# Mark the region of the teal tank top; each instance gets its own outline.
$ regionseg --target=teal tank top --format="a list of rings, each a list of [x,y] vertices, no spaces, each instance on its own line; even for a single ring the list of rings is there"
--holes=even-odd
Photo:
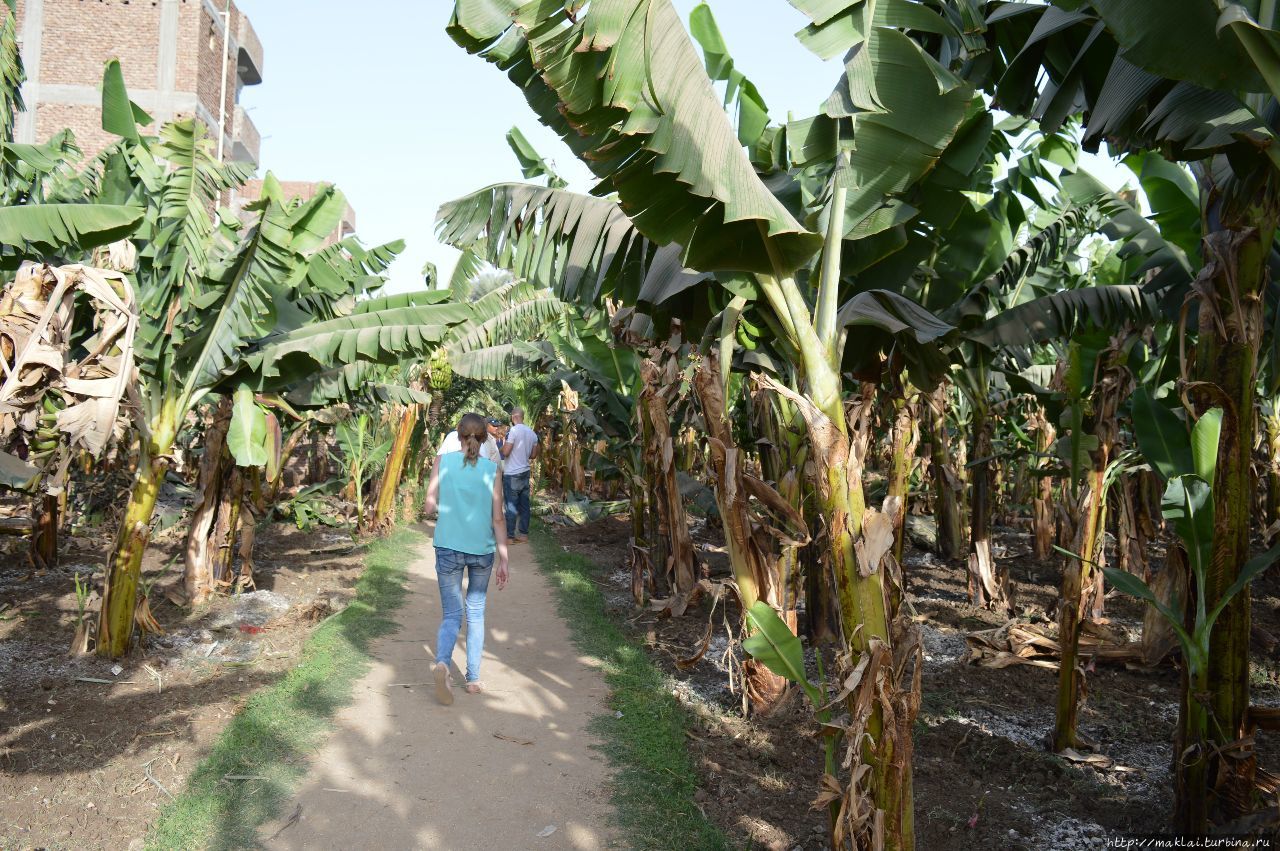
[[[497,464],[483,457],[478,457],[474,466],[464,464],[464,452],[450,452],[440,457],[438,516],[434,540],[435,546],[475,555],[484,555],[496,552],[493,524],[493,503]]]

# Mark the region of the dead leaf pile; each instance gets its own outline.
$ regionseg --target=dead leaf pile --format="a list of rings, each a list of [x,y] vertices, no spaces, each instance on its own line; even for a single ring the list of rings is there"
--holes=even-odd
[[[1020,664],[1058,670],[1062,650],[1058,642],[1056,626],[1011,621],[1000,627],[966,634],[969,651],[968,663],[998,669]],[[1105,625],[1086,620],[1082,625],[1079,643],[1079,656],[1084,659],[1122,664],[1130,668],[1146,669],[1152,666],[1147,660],[1147,653],[1142,642],[1131,642],[1122,633]]]

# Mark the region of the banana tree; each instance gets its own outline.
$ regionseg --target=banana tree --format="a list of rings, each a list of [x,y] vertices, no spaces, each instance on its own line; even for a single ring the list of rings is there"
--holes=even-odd
[[[138,111],[128,100],[117,63],[111,63],[104,81],[104,128],[123,137],[108,155],[101,185],[103,200],[126,199],[145,206],[135,278],[142,314],[136,390],[141,453],[134,482],[106,574],[98,640],[99,654],[119,658],[130,647],[141,561],[150,535],[151,517],[175,439],[190,410],[210,394],[225,393],[243,385],[267,392],[307,374],[346,363],[382,360],[431,351],[449,326],[467,318],[467,308],[455,305],[394,308],[315,322],[307,304],[317,295],[307,285],[309,261],[337,223],[346,201],[330,187],[305,204],[288,206],[273,178],[267,177],[263,200],[248,207],[250,222],[242,228],[215,227],[208,213],[219,193],[238,184],[245,176],[243,169],[216,161],[202,124],[188,119],[162,127],[159,138],[141,136],[137,124]]]
[[[559,4],[510,9],[516,21],[488,13],[493,5],[460,0],[449,32],[464,46],[509,69],[534,109],[602,179],[596,193],[616,192],[624,220],[608,236],[597,221],[577,221],[573,248],[544,250],[545,264],[563,263],[573,284],[598,283],[625,251],[649,251],[629,235],[638,230],[660,250],[676,243],[675,264],[706,272],[745,272],[770,315],[800,355],[801,392],[775,387],[796,404],[809,426],[819,503],[830,527],[828,561],[838,583],[842,626],[855,657],[876,668],[877,698],[853,707],[852,753],[870,768],[852,788],[839,841],[856,841],[882,817],[890,847],[914,846],[910,798],[910,685],[901,678],[911,668],[910,643],[895,661],[881,557],[887,550],[854,546],[864,535],[860,458],[851,458],[841,375],[847,329],[851,324],[876,323],[902,338],[931,340],[947,333],[948,327],[912,314],[923,330],[903,319],[912,309],[889,294],[861,293],[841,313],[841,244],[854,228],[893,218],[885,196],[904,190],[929,170],[958,127],[971,97],[967,89],[899,30],[867,25],[863,49],[854,53],[824,113],[808,125],[829,140],[818,158],[827,164],[813,183],[819,194],[813,222],[826,237],[802,225],[757,175],[670,3],[618,3],[612,11],[594,6],[571,14]],[[857,114],[858,147],[837,179],[832,179],[840,124],[853,125]],[[511,244],[533,239],[534,228],[514,229],[499,210],[487,234],[490,251],[502,251],[505,233],[517,233]],[[615,292],[640,289],[644,265],[628,279],[619,273]],[[885,705],[898,710],[886,726]],[[825,244],[820,263],[809,268]]]
[[[1193,363],[1187,364],[1197,405],[1223,407],[1224,423],[1213,487],[1216,533],[1204,592],[1210,607],[1223,600],[1247,561],[1253,487],[1250,473],[1258,363],[1264,331],[1264,293],[1280,209],[1276,190],[1280,158],[1269,115],[1280,87],[1274,44],[1278,34],[1274,8],[1220,0],[1178,0],[1172,3],[1090,0],[1050,5],[1010,2],[988,20],[984,37],[994,58],[980,82],[995,95],[996,105],[1019,114],[1064,115],[1083,105],[1086,145],[1105,139],[1114,151],[1158,151],[1167,158],[1194,163],[1202,227],[1198,247],[1203,263],[1191,292],[1199,323]],[[1256,761],[1250,749],[1229,759],[1215,755],[1234,750],[1247,731],[1249,611],[1248,595],[1237,595],[1227,602],[1212,634],[1207,684],[1217,725],[1209,734],[1214,748],[1206,778],[1214,785],[1217,811],[1223,819],[1239,816],[1250,807]]]

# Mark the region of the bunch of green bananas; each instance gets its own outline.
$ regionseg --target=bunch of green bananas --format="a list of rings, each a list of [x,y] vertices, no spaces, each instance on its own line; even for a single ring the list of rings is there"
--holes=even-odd
[[[41,410],[36,430],[28,441],[29,454],[28,461],[32,463],[39,463],[45,461],[58,450],[62,443],[62,435],[57,423],[57,416],[66,406],[65,400],[59,391],[51,390],[45,392],[41,401]]]
[[[757,348],[758,340],[764,336],[764,329],[751,323],[745,316],[740,316],[736,325],[735,334],[737,342],[744,350],[753,351]]]
[[[428,373],[430,388],[436,391],[447,391],[452,384],[453,372],[449,362],[446,350],[442,347],[434,351],[428,365]]]

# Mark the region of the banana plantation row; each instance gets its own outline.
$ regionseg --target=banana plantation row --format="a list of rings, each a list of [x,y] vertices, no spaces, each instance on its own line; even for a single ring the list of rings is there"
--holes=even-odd
[[[1038,559],[1063,565],[1055,635],[1059,683],[1053,750],[1083,748],[1076,720],[1109,587],[1147,603],[1144,646],[1172,648],[1184,685],[1175,738],[1176,828],[1197,835],[1273,806],[1251,743],[1270,715],[1249,706],[1250,582],[1280,555],[1268,546],[1280,520],[1280,370],[1275,255],[1280,34],[1273,9],[1219,0],[1061,0],[1052,4],[966,0],[791,0],[812,21],[797,37],[820,58],[844,57],[830,97],[810,116],[778,122],[732,56],[705,4],[684,25],[668,0],[521,3],[516,0],[456,0],[448,32],[461,47],[500,69],[599,180],[590,195],[574,193],[516,129],[508,137],[528,182],[489,186],[440,209],[438,237],[464,252],[449,287],[376,297],[398,245],[324,244],[345,202],[332,188],[304,204],[284,198],[271,178],[243,221],[217,207],[249,175],[212,157],[203,126],[186,119],[153,131],[110,64],[103,83],[103,122],[119,141],[83,164],[68,133],[36,147],[11,142],[21,74],[12,14],[2,33],[4,146],[0,249],[13,277],[0,308],[5,375],[0,397],[3,485],[34,495],[32,558],[55,559],[58,513],[81,466],[136,470],[102,590],[96,651],[120,657],[150,622],[139,572],[160,487],[176,456],[201,459],[186,549],[186,590],[192,603],[250,583],[254,522],[281,503],[281,469],[306,438],[321,452],[334,432],[364,532],[391,523],[402,478],[417,485],[455,377],[506,382],[552,442],[542,461],[543,480],[570,494],[604,486],[630,499],[633,601],[680,617],[727,586],[741,607],[742,684],[754,712],[769,712],[797,682],[824,730],[825,777],[815,779],[835,847],[913,849],[912,740],[923,666],[920,636],[904,606],[903,548],[908,514],[933,515],[939,551],[965,570],[971,603],[1013,615],[1016,590],[991,544],[997,514],[1027,525]],[[733,577],[718,585],[698,568],[680,472],[711,485]],[[1115,190],[1083,169],[1080,153],[1107,143],[1142,190]],[[300,524],[311,516],[306,488],[286,504]],[[818,653],[807,669],[801,635]]]

